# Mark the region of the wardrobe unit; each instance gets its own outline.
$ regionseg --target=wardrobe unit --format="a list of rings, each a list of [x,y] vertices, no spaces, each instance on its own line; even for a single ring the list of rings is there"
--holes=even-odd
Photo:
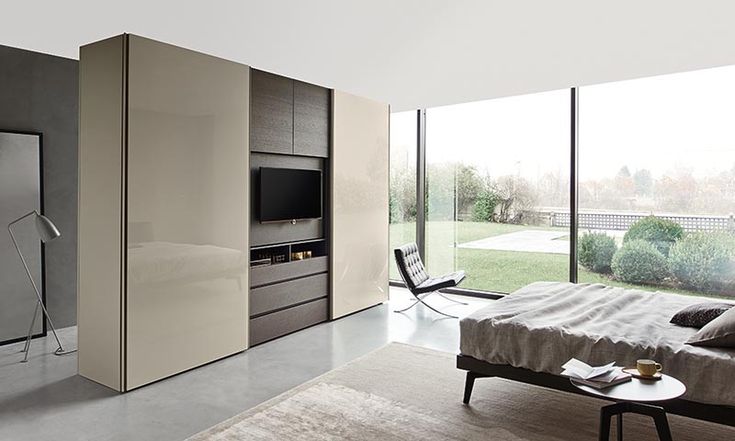
[[[248,165],[249,67],[132,35],[123,35],[80,48],[80,60],[79,290],[78,294],[79,374],[123,392],[245,349],[247,345],[248,229]]]
[[[388,106],[376,102],[126,33],[80,48],[80,104],[78,292],[79,374],[119,391],[126,391],[229,355],[297,330],[387,301],[388,275]],[[321,177],[321,215],[296,220],[264,221],[260,211],[262,169],[308,172]]]

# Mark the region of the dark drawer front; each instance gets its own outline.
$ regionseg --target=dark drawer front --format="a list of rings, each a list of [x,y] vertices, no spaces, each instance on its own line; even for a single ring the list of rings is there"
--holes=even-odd
[[[286,282],[266,286],[259,288],[250,289],[250,315],[251,317],[293,305],[327,296],[328,292],[328,281],[327,274],[320,274],[312,276],[306,277]]]
[[[322,256],[281,264],[258,267],[254,267],[250,269],[250,283],[251,287],[257,287],[291,279],[324,272],[328,271],[328,257]]]
[[[327,320],[328,316],[328,299],[321,299],[315,301],[255,318],[250,320],[249,338],[251,346],[261,343],[286,334],[296,331]]]

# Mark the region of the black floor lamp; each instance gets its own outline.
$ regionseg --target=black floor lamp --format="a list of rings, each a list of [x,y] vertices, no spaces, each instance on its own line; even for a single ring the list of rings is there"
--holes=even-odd
[[[24,349],[25,355],[22,362],[27,362],[33,328],[37,317],[39,307],[41,308],[48,323],[59,346],[53,354],[60,355],[65,355],[75,352],[76,350],[68,351],[64,350],[51,319],[45,306],[41,295],[28,267],[25,259],[18,245],[12,230],[13,225],[31,216],[34,216],[35,226],[41,241],[45,243],[60,237],[61,233],[51,220],[34,210],[9,223],[7,227],[13,243],[18,254],[37,297],[37,301]]]

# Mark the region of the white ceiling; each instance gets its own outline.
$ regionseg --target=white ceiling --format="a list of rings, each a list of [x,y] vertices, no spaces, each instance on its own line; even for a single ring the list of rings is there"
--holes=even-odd
[[[116,1],[74,0],[16,1],[3,2],[0,43],[71,58],[78,58],[78,46],[119,33],[128,32],[179,45],[293,77],[391,103],[394,110],[436,106],[681,71],[735,64],[735,3],[731,0],[619,0],[611,3],[591,0],[244,0],[199,1],[185,0],[138,0]]]

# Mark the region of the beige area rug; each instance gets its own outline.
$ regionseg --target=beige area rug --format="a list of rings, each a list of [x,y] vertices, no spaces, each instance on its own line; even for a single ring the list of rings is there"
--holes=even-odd
[[[597,440],[599,408],[608,402],[498,379],[477,379],[470,407],[462,404],[464,372],[455,369],[455,355],[402,344],[393,343],[302,385],[194,436],[189,440],[364,440],[369,441],[392,440],[482,440],[515,441]],[[669,419],[674,439],[680,441],[735,440],[735,429],[671,415]],[[637,415],[625,415],[624,439],[640,441],[657,440],[652,419]],[[616,435],[612,428],[611,439]]]

